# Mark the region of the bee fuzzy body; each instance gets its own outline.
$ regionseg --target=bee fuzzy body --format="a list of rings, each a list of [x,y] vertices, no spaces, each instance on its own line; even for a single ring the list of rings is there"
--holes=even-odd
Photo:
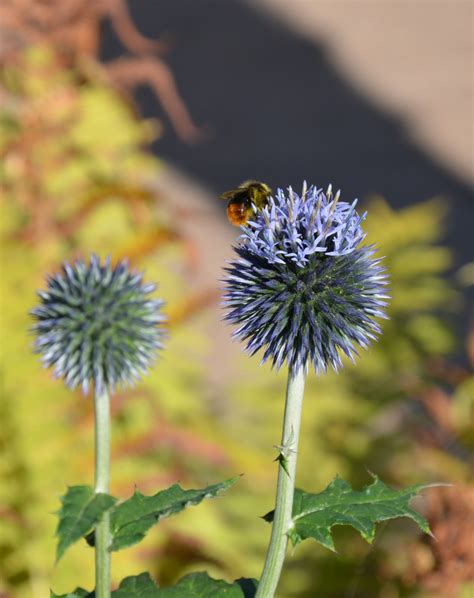
[[[220,198],[228,201],[227,208],[227,215],[230,222],[235,226],[239,226],[246,225],[254,213],[254,210],[262,210],[267,204],[272,191],[266,184],[258,181],[250,180],[244,182],[235,189],[223,193]]]

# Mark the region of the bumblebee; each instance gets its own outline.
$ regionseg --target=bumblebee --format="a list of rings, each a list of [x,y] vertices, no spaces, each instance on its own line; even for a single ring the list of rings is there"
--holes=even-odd
[[[248,220],[254,215],[254,208],[261,211],[267,204],[272,191],[266,184],[258,181],[248,180],[239,185],[236,189],[230,190],[223,193],[220,198],[228,201],[227,208],[227,215],[230,222],[235,226],[247,225]]]

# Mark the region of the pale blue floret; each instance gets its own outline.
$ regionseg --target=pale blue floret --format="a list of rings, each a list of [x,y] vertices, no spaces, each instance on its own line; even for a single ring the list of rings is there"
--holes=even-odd
[[[45,367],[52,367],[55,377],[62,378],[70,389],[80,386],[85,394],[93,381],[96,392],[100,393],[107,389],[113,391],[116,385],[130,384],[144,374],[161,348],[163,334],[160,324],[166,319],[160,312],[163,302],[149,299],[148,295],[156,289],[154,284],[142,284],[142,275],[129,270],[126,260],[112,267],[108,257],[102,266],[99,258],[93,254],[88,265],[80,260],[72,264],[64,263],[61,272],[47,278],[47,291],[37,291],[41,304],[30,312],[36,321],[32,331],[36,334],[35,349]]]
[[[331,188],[325,193],[320,189],[304,186],[302,194],[298,195],[290,188],[286,194],[280,188],[264,210],[256,212],[254,219],[244,228],[235,250],[238,256],[226,269],[224,304],[228,310],[226,319],[239,326],[233,335],[245,341],[247,350],[252,354],[263,350],[263,361],[269,360],[279,369],[285,362],[291,369],[306,367],[310,361],[318,373],[326,370],[329,365],[336,370],[342,365],[341,352],[353,360],[357,346],[367,347],[380,331],[380,327],[373,317],[385,318],[387,276],[372,246],[360,245],[366,237],[361,225],[367,214],[358,215],[355,201],[349,204],[332,195]]]

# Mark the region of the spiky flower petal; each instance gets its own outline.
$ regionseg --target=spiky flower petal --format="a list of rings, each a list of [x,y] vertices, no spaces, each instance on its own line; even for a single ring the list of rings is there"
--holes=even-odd
[[[290,369],[295,370],[311,362],[318,373],[325,371],[330,364],[336,371],[341,365],[341,352],[353,359],[357,346],[367,347],[381,330],[374,317],[385,318],[387,276],[378,258],[374,258],[375,247],[360,245],[365,237],[361,224],[367,214],[358,215],[355,201],[351,204],[339,200],[339,192],[334,198],[330,186],[326,193],[312,185],[309,189],[304,185],[301,197],[290,188],[286,194],[280,189],[263,210],[256,211],[254,219],[242,228],[243,233],[234,249],[239,257],[226,268],[224,305],[229,309],[225,319],[240,326],[233,335],[246,342],[246,349],[252,354],[263,349],[263,361],[270,360],[278,369],[286,362]]]
[[[40,305],[30,312],[36,321],[33,330],[36,335],[35,351],[41,354],[41,359],[45,367],[53,367],[55,377],[63,378],[69,388],[82,387],[83,392],[87,393],[90,383],[94,383],[96,392],[100,393],[106,389],[113,391],[116,385],[130,384],[144,374],[155,357],[157,350],[162,348],[162,330],[159,325],[166,319],[160,312],[163,302],[149,299],[148,295],[155,290],[155,284],[142,284],[142,275],[129,270],[128,263],[124,260],[113,268],[108,257],[102,266],[99,258],[93,254],[88,265],[81,260],[72,264],[64,263],[61,272],[47,278],[47,291],[39,291]]]

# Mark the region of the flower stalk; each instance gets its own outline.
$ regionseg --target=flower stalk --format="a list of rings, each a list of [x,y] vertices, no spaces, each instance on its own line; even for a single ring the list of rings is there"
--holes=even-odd
[[[110,476],[110,402],[108,390],[103,390],[95,393],[95,493],[108,493]],[[109,550],[111,536],[110,531],[110,520],[109,513],[105,512],[96,527],[95,534],[95,550],[96,598],[110,598],[111,592],[111,554]]]
[[[226,268],[224,304],[227,309],[226,320],[238,326],[232,335],[246,343],[246,349],[251,355],[262,351],[262,362],[269,361],[278,369],[286,364],[289,370],[282,443],[280,447],[278,481],[271,539],[256,598],[272,598],[275,594],[284,560],[291,527],[298,443],[305,376],[310,364],[319,375],[331,367],[336,371],[343,366],[342,355],[354,360],[359,347],[366,348],[382,330],[376,318],[385,318],[387,275],[372,245],[363,245],[365,234],[362,224],[366,214],[358,214],[356,210],[357,200],[350,203],[340,200],[340,191],[333,195],[331,184],[326,191],[305,183],[300,196],[289,186],[287,193],[279,188],[263,208],[255,209],[254,218],[241,227],[242,233],[234,249],[237,255]]]
[[[279,465],[275,507],[271,537],[261,578],[258,587],[256,598],[272,598],[276,590],[285,558],[288,540],[287,533],[292,523],[292,512],[297,460],[297,456],[302,410],[306,372],[306,366],[302,366],[295,371],[290,370],[288,376],[282,438],[281,444],[278,448],[280,452],[278,458]]]
[[[35,352],[40,353],[43,366],[53,368],[54,377],[61,378],[70,390],[80,387],[85,395],[93,385],[95,410],[95,504],[102,514],[94,529],[96,586],[94,594],[95,598],[111,598],[111,545],[110,514],[107,510],[116,500],[109,495],[110,465],[110,395],[117,386],[131,386],[145,374],[162,346],[163,330],[161,324],[165,319],[161,311],[162,301],[150,298],[150,294],[156,289],[155,284],[143,284],[143,275],[130,269],[126,259],[113,266],[109,256],[103,263],[98,256],[92,254],[88,264],[81,259],[71,264],[65,261],[61,270],[47,277],[47,290],[37,291],[41,303],[30,312],[35,320],[32,330],[35,334]],[[57,533],[59,537],[58,552],[59,557],[72,541],[64,538],[71,506],[65,506],[64,501]],[[90,493],[91,488],[85,487],[86,494]],[[84,510],[79,511],[84,521]]]

